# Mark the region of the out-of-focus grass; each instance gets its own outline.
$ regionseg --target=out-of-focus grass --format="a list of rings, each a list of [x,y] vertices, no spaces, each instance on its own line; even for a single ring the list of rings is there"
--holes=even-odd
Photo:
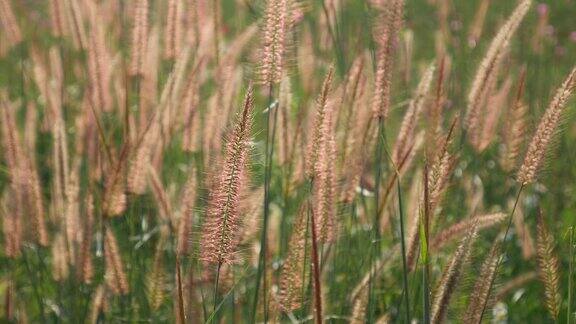
[[[530,48],[537,21],[536,3],[512,40],[512,48],[505,71],[517,76],[522,64],[527,68],[526,98],[529,104],[532,121],[531,131],[551,99],[553,92],[576,61],[576,41],[571,33],[575,31],[576,2],[569,0],[544,0],[550,11],[550,34],[542,40],[542,53],[537,54]],[[113,219],[112,224],[117,233],[131,233],[120,238],[132,290],[128,296],[120,297],[111,307],[112,318],[120,320],[164,322],[171,318],[171,303],[165,303],[160,310],[151,311],[146,300],[144,270],[150,267],[157,237],[142,241],[141,235],[149,229],[142,226],[152,223],[156,211],[152,196],[148,194],[130,201],[125,218]],[[534,230],[536,207],[541,207],[549,216],[550,226],[559,245],[558,250],[564,270],[568,263],[568,242],[563,233],[576,222],[576,149],[573,144],[576,139],[576,127],[570,122],[558,141],[556,155],[550,160],[540,185],[529,188],[521,205],[527,222]],[[451,2],[449,21],[451,40],[445,47],[453,62],[446,94],[450,101],[448,116],[464,112],[466,95],[474,73],[492,38],[515,5],[516,1],[492,1],[481,38],[473,49],[468,44],[468,31],[480,1],[456,0]],[[88,311],[92,290],[69,281],[64,285],[55,284],[45,261],[50,251],[38,249],[25,249],[23,263],[15,267],[5,258],[0,257],[0,274],[5,275],[10,272],[19,286],[32,323],[40,321],[37,296],[42,293],[47,320],[57,322],[61,320],[57,312],[47,311],[54,305],[60,307],[70,322],[82,322]],[[446,222],[461,217],[465,210],[461,173],[471,173],[484,184],[484,205],[505,209],[511,191],[497,166],[498,146],[494,145],[480,155],[465,151],[460,153],[457,171],[446,199]],[[358,230],[354,232],[343,232],[335,253],[341,256],[324,279],[329,283],[327,313],[342,316],[351,313],[346,298],[368,267],[368,257],[357,255],[370,249],[369,232]],[[312,32],[312,45],[317,57],[336,64],[339,78],[347,71],[353,59],[371,46],[371,16],[364,1],[343,1],[339,17],[337,44],[341,51],[324,51],[319,47],[321,33]],[[435,39],[439,26],[436,8],[426,0],[407,0],[405,28],[414,34],[414,54],[410,81],[407,85],[398,74],[394,81],[394,102],[399,103],[409,98],[423,68],[436,57]],[[0,59],[0,87],[7,89],[12,98],[19,98],[22,104],[39,94],[23,91],[22,57],[28,57],[31,45],[37,42],[40,47],[58,43],[47,32],[47,9],[40,7],[31,14],[36,25],[28,23],[22,26],[26,36],[24,43],[13,49],[7,57]],[[542,287],[532,281],[517,300],[507,297],[508,317],[511,323],[547,321],[547,315],[542,305]],[[221,10],[225,33],[224,42],[229,41],[249,24],[257,22],[262,9],[260,2],[248,1],[256,12],[252,12],[238,1],[223,0]],[[199,155],[181,153],[179,142],[175,139],[166,150],[162,175],[166,183],[182,184],[186,177],[184,166],[199,160]],[[397,279],[385,281],[376,293],[377,308],[398,311],[401,294],[401,269],[397,267],[385,277]],[[515,244],[511,243],[501,277],[508,278],[535,267],[534,262],[525,262]],[[303,28],[316,31],[322,8],[318,0],[306,5],[312,11],[306,15]],[[38,161],[49,161],[52,139],[40,135],[37,156]],[[294,84],[295,105],[303,110],[315,94],[304,93],[299,84]],[[394,109],[387,131],[388,138],[394,138],[404,109]],[[271,190],[276,207],[281,203],[282,190],[281,182],[273,182]],[[106,127],[121,133],[120,121],[104,116]],[[52,178],[50,165],[39,165],[40,174],[45,183]],[[294,214],[302,197],[297,197],[286,206],[286,214]],[[262,182],[263,165],[262,161],[253,167],[257,183]],[[75,97],[76,80],[70,79],[65,81],[71,97]],[[0,173],[0,190],[6,187],[9,178],[3,168]],[[240,310],[248,318],[250,301],[246,297]],[[306,71],[320,78],[327,66],[319,65],[315,71]],[[483,239],[479,250],[487,250],[491,242]],[[261,115],[257,115],[256,128],[263,129]],[[285,248],[288,235],[283,231],[281,246]],[[341,213],[352,219],[357,216],[344,209]],[[257,133],[257,146],[262,145],[263,134]],[[274,170],[274,179],[281,178],[280,170]],[[418,301],[416,292],[411,292],[413,303]],[[421,289],[417,283],[410,286],[415,291]],[[165,264],[173,264],[174,260],[168,256]],[[44,188],[46,197],[50,195],[50,188]],[[152,19],[161,13],[152,10]],[[415,274],[409,282],[419,282]],[[386,235],[385,241],[398,238]],[[62,55],[76,55],[64,50]],[[255,157],[263,161],[263,153]],[[96,272],[101,275],[102,269],[100,265]],[[249,66],[250,57],[243,59]],[[438,272],[440,263],[433,266]],[[568,110],[575,110],[573,102]],[[153,5],[159,6],[160,1],[154,1]],[[25,116],[18,116],[21,122]],[[204,170],[197,170],[201,176]],[[561,320],[566,316],[562,311]]]

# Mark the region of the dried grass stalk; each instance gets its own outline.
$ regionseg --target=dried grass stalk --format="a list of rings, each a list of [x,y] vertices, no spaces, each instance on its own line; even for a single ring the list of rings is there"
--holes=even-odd
[[[323,83],[322,89],[316,103],[316,112],[314,120],[314,126],[312,136],[308,140],[308,144],[306,158],[306,174],[311,178],[314,176],[315,170],[322,146],[323,135],[322,130],[325,126],[328,112],[330,108],[328,105],[328,98],[332,81],[334,69],[331,66]]]
[[[500,242],[496,241],[493,245],[480,270],[479,276],[474,285],[474,286],[467,309],[462,319],[465,324],[477,324],[481,323],[486,307],[491,298],[494,279],[497,274],[497,268],[501,257],[500,250]]]
[[[149,7],[148,0],[134,0],[134,14],[131,44],[130,70],[129,71],[131,76],[140,76],[145,74],[144,65],[145,54],[148,46],[148,13]]]
[[[519,169],[517,176],[517,181],[524,185],[531,183],[536,179],[537,175],[544,163],[546,155],[553,143],[552,143],[554,136],[558,131],[558,127],[562,117],[565,108],[569,99],[576,88],[576,67],[570,73],[562,85],[557,91],[540,122],[536,131],[528,147],[528,150],[525,156],[524,161]]]
[[[515,9],[494,38],[491,43],[486,54],[482,60],[476,73],[469,92],[467,100],[467,109],[464,122],[470,141],[474,147],[479,145],[479,132],[481,128],[481,115],[487,100],[491,94],[499,72],[504,57],[509,47],[509,43],[529,9],[531,4],[531,0],[522,0]]]
[[[465,219],[443,230],[434,237],[429,243],[431,250],[436,250],[440,249],[450,242],[466,234],[470,227],[474,225],[478,231],[499,224],[507,218],[507,214],[503,213],[494,213],[492,214],[480,215]]]
[[[0,0],[0,26],[2,27],[3,33],[7,40],[10,48],[16,45],[22,41],[22,34],[14,13],[10,4],[10,0]]]
[[[519,82],[515,100],[512,106],[508,110],[506,115],[503,139],[503,151],[501,155],[500,163],[503,169],[507,171],[511,171],[516,167],[522,146],[525,140],[527,124],[526,117],[528,110],[528,106],[522,99],[524,91],[526,71],[525,68],[522,72]]]
[[[127,277],[121,257],[117,241],[112,229],[106,227],[105,231],[104,244],[105,274],[106,287],[115,295],[126,295],[129,291],[129,285]]]
[[[86,284],[90,284],[94,275],[94,269],[91,250],[92,251],[93,232],[94,224],[94,208],[92,195],[88,195],[85,206],[86,212],[85,214],[84,225],[82,233],[82,240],[80,248],[79,258],[78,275],[81,281]]]
[[[401,163],[401,160],[405,157],[410,143],[414,141],[416,127],[420,116],[425,104],[427,95],[429,91],[433,77],[435,68],[435,64],[430,64],[423,74],[403,119],[392,153],[392,161],[397,168]]]
[[[457,287],[463,271],[463,267],[469,258],[472,246],[476,238],[477,230],[475,226],[473,225],[466,236],[461,242],[444,271],[438,287],[434,296],[431,311],[431,323],[437,324],[444,322],[450,302],[450,300]]]
[[[176,250],[177,254],[181,257],[188,253],[190,246],[190,237],[192,233],[192,229],[194,217],[194,210],[197,188],[196,170],[193,169],[189,171],[190,175],[184,187],[181,199],[182,203],[180,211],[180,219],[178,223],[177,245]]]
[[[234,131],[226,147],[225,159],[219,176],[219,180],[211,192],[201,239],[201,258],[203,262],[222,265],[234,262],[236,250],[240,240],[239,233],[243,220],[238,209],[238,204],[242,189],[248,160],[252,125],[253,93],[252,86],[250,86],[245,97],[243,108],[237,119]]]
[[[96,289],[92,299],[89,321],[89,323],[94,324],[98,324],[101,319],[101,314],[106,313],[108,305],[106,299],[106,289],[105,285],[100,284]]]
[[[279,306],[286,311],[293,311],[301,307],[303,294],[303,286],[305,282],[305,277],[306,271],[305,267],[306,261],[306,236],[309,228],[308,224],[307,211],[305,208],[301,208],[294,224],[288,247],[288,253],[281,270],[280,279]]]
[[[264,84],[269,85],[280,82],[286,65],[286,53],[288,44],[289,36],[288,32],[292,21],[292,0],[267,0],[265,9],[263,31],[263,41],[260,64],[258,73],[260,81]]]
[[[537,220],[537,250],[538,272],[540,279],[544,285],[544,303],[552,318],[557,320],[561,305],[561,298],[559,284],[559,262],[556,254],[554,251],[554,239],[548,229],[544,221],[544,216],[540,210]]]
[[[538,278],[538,273],[535,271],[531,271],[526,273],[521,274],[510,280],[501,286],[498,290],[495,297],[495,301],[500,301],[504,299],[509,293],[515,291],[515,290],[525,286],[528,283]]]
[[[162,305],[166,296],[166,275],[163,262],[164,262],[164,244],[167,236],[162,234],[156,246],[152,266],[146,277],[146,293],[148,301],[152,310],[157,311]]]
[[[404,6],[404,0],[391,0],[386,6],[381,8],[380,16],[378,19],[379,25],[376,26],[374,33],[377,46],[377,63],[375,79],[374,92],[372,103],[372,111],[375,118],[387,118],[390,107],[391,93],[392,73],[395,51],[397,47],[397,42],[398,34],[402,26]]]

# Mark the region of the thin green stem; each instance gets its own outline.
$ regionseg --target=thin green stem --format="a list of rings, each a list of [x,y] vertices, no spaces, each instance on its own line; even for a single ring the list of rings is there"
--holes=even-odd
[[[572,281],[574,261],[574,226],[570,226],[570,256],[569,265],[568,288],[568,294],[567,317],[567,324],[571,324],[572,314],[572,287],[573,283]]]
[[[256,319],[257,307],[258,303],[261,277],[263,278],[264,292],[263,296],[265,309],[264,314],[265,318],[263,322],[267,323],[266,298],[266,275],[265,258],[267,247],[267,232],[269,216],[270,192],[270,188],[273,152],[275,135],[277,114],[274,114],[273,122],[274,124],[272,128],[270,126],[272,119],[270,114],[275,112],[272,106],[273,100],[273,94],[274,88],[272,83],[270,83],[269,88],[268,103],[266,115],[266,125],[265,154],[264,185],[263,225],[261,235],[261,250],[260,250],[253,305],[252,306],[252,322],[254,323]]]
[[[514,214],[516,209],[522,192],[526,184],[522,184],[519,189],[512,209],[502,241],[503,245],[506,241],[507,236],[513,220]],[[505,251],[505,246],[502,253],[496,264],[495,273],[498,273],[498,270],[502,262]],[[480,324],[488,303],[488,298],[486,298],[482,310],[479,321]],[[493,287],[496,276],[493,277],[490,283],[490,287]]]
[[[217,309],[218,301],[218,290],[219,284],[220,272],[222,264],[222,262],[219,262],[217,266],[215,283],[214,288],[214,295],[213,293],[214,303],[213,314],[215,314]]]
[[[422,280],[423,282],[423,302],[424,306],[423,319],[423,324],[429,324],[431,315],[430,308],[430,298],[429,275],[429,270],[430,266],[429,259],[429,252],[428,248],[429,232],[430,208],[429,199],[429,170],[427,162],[424,168],[424,215],[423,224],[421,224],[421,245],[424,249],[423,253],[424,263]]]
[[[25,267],[29,277],[34,279],[35,284],[32,284],[34,295],[37,301],[39,308],[40,313],[40,317],[43,323],[47,323],[46,322],[44,307],[43,300],[40,293],[39,288],[39,282],[38,278],[33,272],[30,266],[28,259],[27,254],[23,248],[22,253],[25,266]]]
[[[306,262],[307,258],[306,257],[308,253],[308,238],[310,226],[310,215],[308,212],[306,215],[306,226],[304,240],[305,241],[304,246],[304,253],[302,273],[302,278],[301,297],[301,301],[305,301],[306,291],[306,279],[305,281],[307,271]],[[308,189],[310,193],[311,191],[311,184]]]
[[[379,221],[380,191],[380,183],[382,172],[382,156],[385,142],[384,137],[384,122],[382,118],[379,118],[378,123],[377,143],[374,160],[375,165],[374,192],[375,203],[372,227],[371,248],[372,252],[370,256],[370,265],[372,265],[380,251],[379,247],[380,241]],[[369,322],[373,321],[374,306],[373,285],[373,275],[371,271],[368,286],[368,320]]]
[[[246,271],[244,271],[242,275],[236,282],[232,288],[223,296],[222,301],[221,301],[216,305],[215,310],[206,320],[205,323],[210,323],[214,321],[215,321],[215,316],[217,312],[228,299],[232,294],[237,287],[239,283],[243,282],[245,278]]]
[[[406,317],[406,323],[410,323],[410,306],[409,301],[408,278],[408,270],[406,256],[405,236],[404,227],[404,222],[403,218],[404,216],[402,198],[400,182],[400,178],[397,176],[397,189],[399,209],[400,232],[401,240],[401,245],[403,268],[403,281],[404,297]]]

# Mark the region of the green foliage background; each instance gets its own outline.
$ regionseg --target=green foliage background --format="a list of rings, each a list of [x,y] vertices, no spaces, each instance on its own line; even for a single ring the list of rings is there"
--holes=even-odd
[[[530,108],[531,134],[556,89],[576,62],[576,14],[576,2],[572,0],[549,0],[540,2],[548,5],[554,34],[544,37],[542,54],[535,53],[531,46],[538,17],[535,3],[512,41],[512,48],[505,71],[516,77],[522,65],[527,68],[526,98]],[[0,253],[0,297],[4,297],[6,278],[14,279],[18,298],[30,321],[40,323],[80,323],[86,320],[95,285],[82,285],[73,276],[63,284],[53,281],[50,268],[50,250],[26,244],[22,258],[14,262]],[[157,235],[146,236],[154,226],[156,209],[151,194],[130,199],[125,216],[111,220],[126,262],[131,289],[129,295],[109,300],[108,322],[167,322],[173,320],[173,300],[171,292],[159,310],[151,311],[146,295],[146,274],[152,263]],[[561,284],[564,306],[567,302],[570,250],[567,232],[576,222],[576,157],[574,120],[568,115],[563,133],[538,185],[529,187],[519,203],[534,234],[537,208],[542,208],[557,243],[557,252],[561,260]],[[447,90],[450,106],[447,110],[449,116],[464,112],[466,95],[474,73],[493,36],[515,6],[517,1],[491,1],[482,37],[475,48],[468,47],[468,30],[479,4],[479,0],[453,0],[449,18],[452,40],[446,48],[453,61]],[[331,323],[341,323],[352,309],[346,297],[369,268],[370,230],[354,227],[355,214],[349,206],[340,206],[340,216],[345,229],[337,246],[331,270],[326,275],[326,312]],[[31,46],[46,48],[54,44],[61,45],[65,69],[67,59],[82,59],[84,54],[73,52],[68,44],[49,35],[47,1],[34,2],[34,12],[27,11],[33,4],[12,0],[26,40],[0,60],[0,87],[8,90],[11,98],[24,106],[27,101],[35,101],[43,108],[37,93],[23,88],[22,68],[27,64]],[[451,223],[467,215],[462,177],[477,177],[484,187],[484,205],[489,209],[506,210],[506,202],[516,194],[513,176],[502,171],[497,163],[499,145],[493,145],[479,156],[465,145],[459,153],[458,167],[445,200],[445,223]],[[318,39],[313,40],[314,54],[325,61],[335,63],[338,83],[362,49],[371,48],[371,21],[374,17],[363,0],[346,0],[339,12],[335,50],[325,51],[318,47]],[[436,8],[425,0],[406,0],[405,29],[414,32],[414,58],[408,83],[398,74],[394,78],[393,101],[398,104],[409,98],[424,66],[435,59],[435,36],[439,26]],[[516,298],[507,297],[504,301],[508,309],[508,321],[512,323],[544,323],[550,321],[543,303],[543,287],[538,281],[531,281]],[[260,19],[263,5],[260,1],[221,0],[224,42],[231,40],[250,24]],[[182,185],[192,164],[197,165],[200,178],[204,176],[200,155],[182,153],[178,139],[174,139],[166,151],[162,173],[164,183]],[[374,294],[376,314],[390,313],[400,323],[402,268],[397,266],[384,275]],[[287,217],[281,235],[281,253],[273,261],[280,262],[285,254],[290,225],[304,196],[304,188],[284,202],[282,195],[282,171],[274,168],[271,192],[272,208],[283,209]],[[230,323],[233,315],[247,322],[250,316],[254,269],[237,272],[244,293],[236,296],[238,303],[235,309],[228,298],[223,305],[220,320]],[[519,274],[536,269],[535,261],[522,259],[515,235],[511,235],[505,260],[498,282],[503,283]],[[263,120],[260,116],[266,101],[264,94],[257,97],[256,144],[253,167],[255,184],[263,182]],[[483,233],[474,253],[474,261],[468,274],[471,283],[497,232],[492,230]],[[303,27],[312,31],[312,37],[319,37],[319,18],[322,14],[322,1],[309,1]],[[317,93],[306,93],[298,82],[300,72],[294,71],[294,109],[309,109]],[[37,161],[50,161],[53,139],[39,129]],[[118,144],[122,142],[122,123],[116,116],[103,116],[104,126]],[[392,144],[405,109],[395,109],[386,128],[388,142]],[[412,304],[420,303],[419,273],[410,276]],[[434,278],[438,278],[449,253],[433,256]],[[77,90],[83,81],[70,77],[64,81],[71,97],[78,99]],[[170,290],[174,287],[172,274],[175,255],[167,252],[165,260]],[[51,165],[39,163],[43,183],[50,183],[52,176]],[[383,249],[389,248],[398,238],[397,229],[384,234]],[[6,189],[9,179],[4,162],[0,171],[0,190]],[[454,304],[464,304],[471,287],[464,285]],[[320,80],[325,73],[326,65],[318,65],[314,71],[305,71]],[[101,256],[95,258],[97,270],[96,278],[101,278],[103,261]],[[87,190],[87,171],[84,165],[81,182],[82,193]],[[248,71],[254,66],[249,55],[245,53],[243,60]],[[214,91],[214,84],[207,84],[201,91],[207,95]],[[197,266],[195,258],[184,260],[185,268]],[[152,10],[152,19],[160,19],[162,10]],[[403,181],[403,189],[407,192],[410,179],[410,174]],[[155,0],[152,8],[161,8],[163,1]],[[76,111],[79,106],[65,106],[64,111]],[[123,26],[128,26],[127,18],[118,14]],[[70,122],[68,130],[71,138],[76,131]],[[121,43],[119,48],[126,56],[129,49]],[[559,322],[566,321],[566,313],[563,307]],[[48,198],[51,190],[47,184],[43,194]],[[167,63],[161,81],[166,78],[169,68]],[[574,111],[575,105],[572,100],[567,110]],[[77,105],[81,100],[70,100],[71,105]],[[101,237],[93,248],[100,249]],[[203,199],[196,208],[202,212]]]

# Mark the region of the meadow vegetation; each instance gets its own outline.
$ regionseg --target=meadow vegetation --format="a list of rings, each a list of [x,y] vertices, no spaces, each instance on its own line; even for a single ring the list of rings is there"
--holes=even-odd
[[[572,0],[461,0],[0,0],[0,298],[0,321],[12,323],[325,323],[574,323],[574,261],[576,213],[576,160],[573,93],[576,89],[576,2]]]

